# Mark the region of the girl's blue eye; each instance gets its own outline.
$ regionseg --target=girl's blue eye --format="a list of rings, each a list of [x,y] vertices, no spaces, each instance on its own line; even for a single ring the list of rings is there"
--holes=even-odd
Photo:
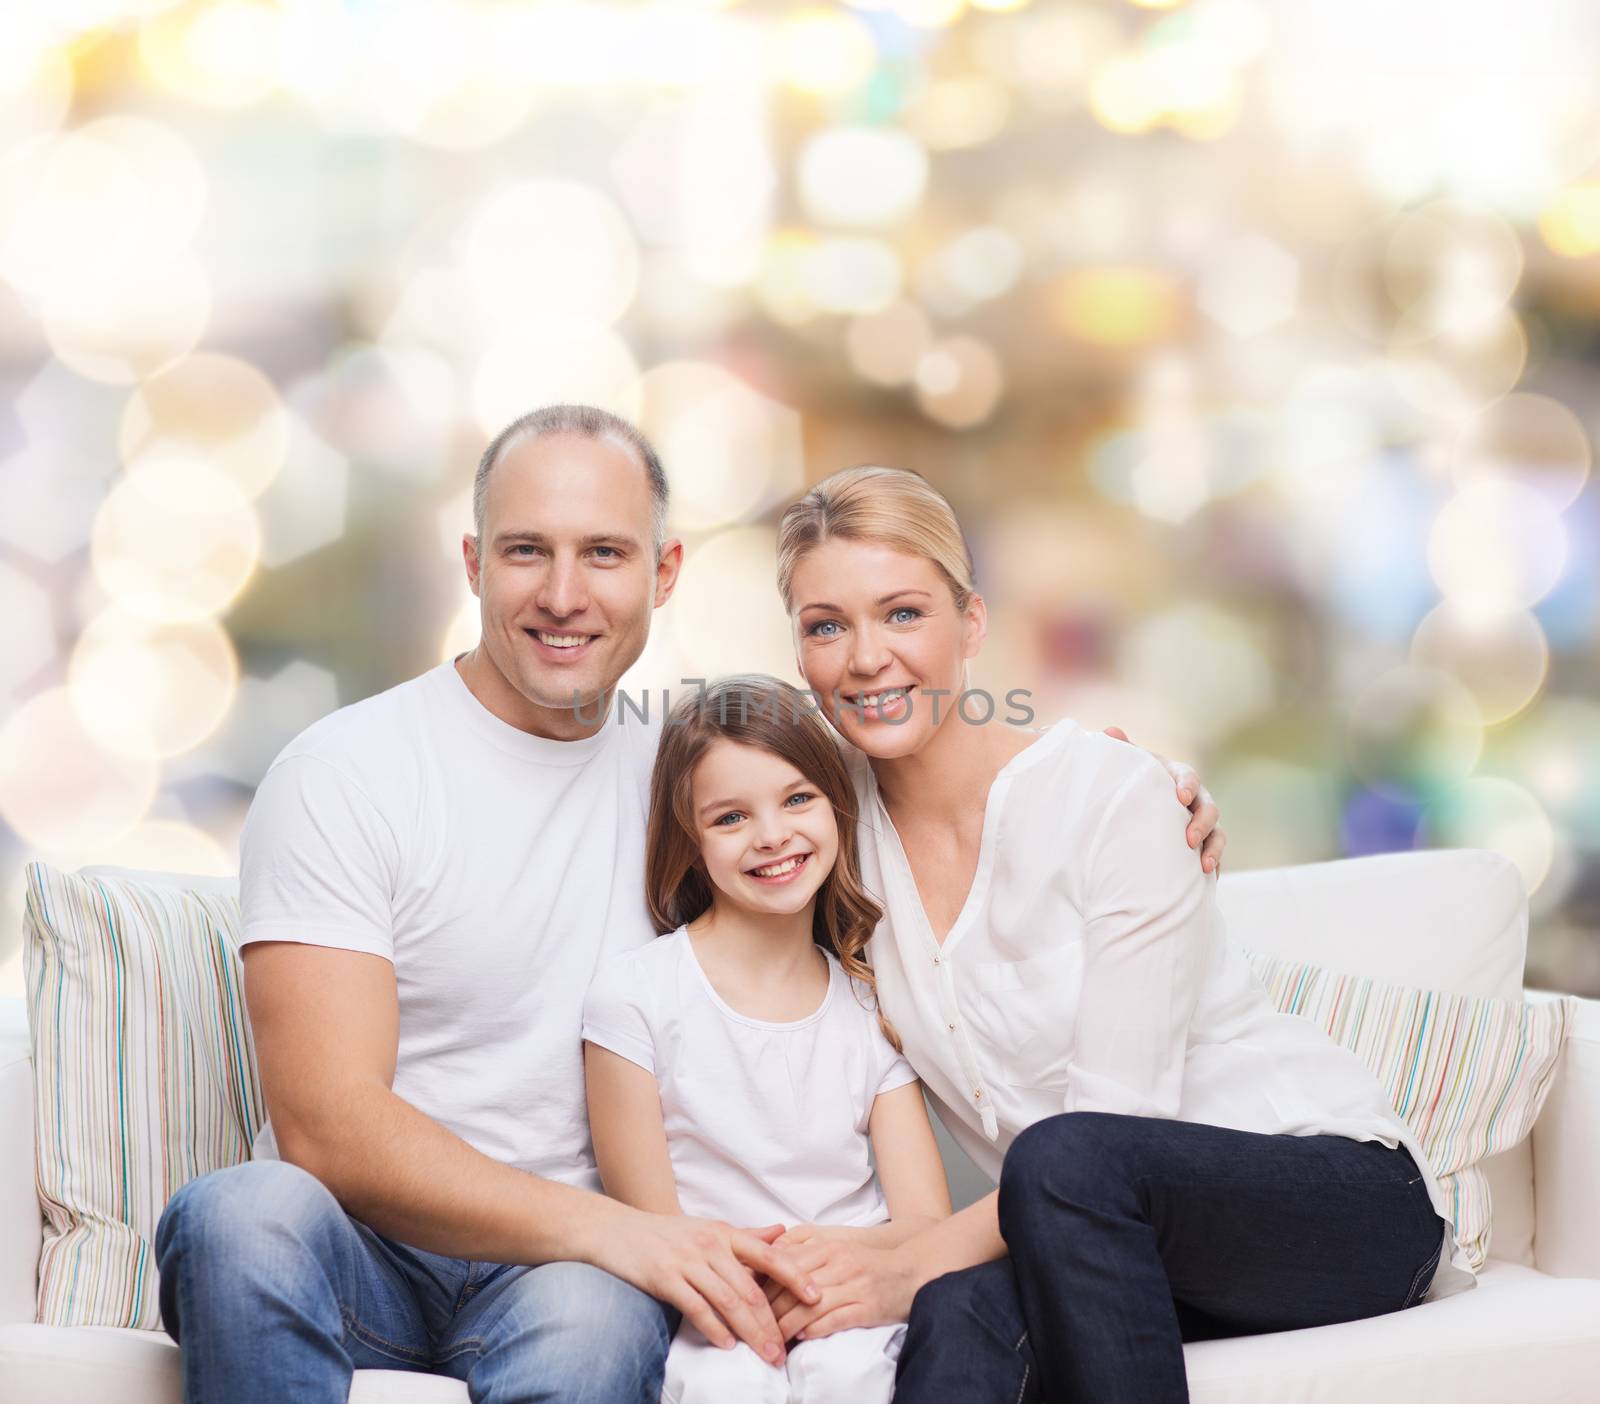
[[[731,811],[721,816],[713,822],[713,826],[726,826],[727,822],[732,819],[737,819],[743,817],[738,811]]]
[[[809,792],[799,792],[790,796],[786,803],[789,804],[797,800],[803,802],[813,799],[816,796]]]

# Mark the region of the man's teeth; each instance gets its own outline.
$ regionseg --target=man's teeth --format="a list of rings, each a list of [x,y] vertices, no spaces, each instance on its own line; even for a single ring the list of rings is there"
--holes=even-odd
[[[752,870],[754,875],[764,877],[780,876],[792,871],[800,865],[803,860],[804,855],[789,859],[777,864]]]
[[[577,647],[587,643],[592,636],[582,635],[564,635],[535,631],[537,638],[548,646],[559,648]]]
[[[909,688],[898,688],[879,693],[858,695],[857,701],[863,706],[871,708],[878,708],[885,703],[904,697]]]

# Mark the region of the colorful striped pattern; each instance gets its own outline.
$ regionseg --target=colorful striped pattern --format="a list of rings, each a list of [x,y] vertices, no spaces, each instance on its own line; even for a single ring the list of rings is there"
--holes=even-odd
[[[1490,1190],[1479,1164],[1484,1158],[1513,1147],[1530,1133],[1551,1087],[1571,1015],[1572,1001],[1564,999],[1534,1005],[1515,1000],[1477,998],[1387,985],[1372,979],[1336,974],[1312,965],[1246,953],[1277,1009],[1308,1018],[1371,1068],[1396,1109],[1411,1128],[1436,1173],[1461,1244],[1476,1272],[1487,1258],[1492,1226]]]
[[[252,1138],[264,1115],[240,981],[238,901],[234,896],[65,873],[36,862],[26,869],[25,972],[33,1055],[38,1193],[47,1220],[40,1269],[38,1321],[48,1324],[157,1328],[160,1324],[152,1241],[159,1214],[175,1190],[193,1177],[249,1159]]]

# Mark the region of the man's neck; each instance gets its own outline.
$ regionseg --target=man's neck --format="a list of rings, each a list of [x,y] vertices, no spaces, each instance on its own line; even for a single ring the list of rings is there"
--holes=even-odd
[[[499,720],[530,735],[555,741],[577,741],[593,736],[605,724],[612,698],[610,689],[602,697],[583,699],[575,708],[549,708],[531,701],[508,681],[480,643],[478,647],[456,658],[453,665],[475,700]]]

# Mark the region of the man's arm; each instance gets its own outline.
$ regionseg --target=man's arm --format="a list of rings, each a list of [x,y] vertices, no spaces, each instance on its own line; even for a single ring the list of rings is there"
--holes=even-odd
[[[245,987],[267,1108],[281,1156],[321,1179],[350,1214],[387,1236],[427,1250],[472,1260],[517,1263],[580,1261],[602,1268],[681,1310],[714,1342],[731,1345],[735,1334],[770,1359],[782,1358],[774,1318],[753,1273],[777,1277],[813,1301],[816,1293],[805,1274],[755,1234],[700,1220],[646,1213],[586,1191],[538,1178],[487,1157],[391,1091],[398,1047],[398,1001],[393,966],[380,956],[290,942],[264,941],[244,947]]]

